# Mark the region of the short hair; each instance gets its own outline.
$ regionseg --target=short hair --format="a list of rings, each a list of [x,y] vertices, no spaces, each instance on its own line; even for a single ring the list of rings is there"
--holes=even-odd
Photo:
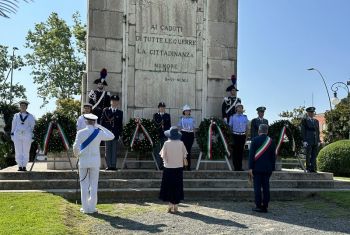
[[[260,124],[259,127],[258,132],[262,134],[267,134],[268,132],[268,125],[264,124]]]
[[[96,120],[94,120],[86,119],[86,123],[89,125],[94,125],[96,122]]]

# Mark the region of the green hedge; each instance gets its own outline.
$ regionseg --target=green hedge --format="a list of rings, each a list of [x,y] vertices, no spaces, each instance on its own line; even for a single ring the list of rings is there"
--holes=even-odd
[[[318,170],[326,172],[332,172],[336,176],[350,176],[350,140],[341,140],[328,145],[321,149],[319,153],[317,158]]]

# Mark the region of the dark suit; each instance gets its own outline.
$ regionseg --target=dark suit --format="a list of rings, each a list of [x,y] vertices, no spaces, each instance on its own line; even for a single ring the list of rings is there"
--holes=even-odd
[[[258,136],[258,132],[259,126],[260,124],[264,124],[268,125],[268,120],[263,118],[262,120],[258,117],[256,118],[254,118],[251,122],[251,129],[250,127],[251,135],[251,139],[256,138],[254,137]]]
[[[154,151],[155,156],[159,167],[162,169],[164,168],[162,158],[161,158],[159,153],[164,143],[167,139],[168,138],[164,135],[164,131],[169,130],[171,126],[171,119],[170,114],[166,113],[162,114],[162,115],[159,113],[155,113],[153,116],[153,120],[156,124],[158,128],[160,141],[159,140],[159,144],[155,146]]]
[[[240,98],[229,96],[231,97],[225,97],[225,98],[222,104],[222,118],[227,118],[227,122],[228,122],[231,116],[236,113],[235,109],[235,105],[236,103],[241,103],[241,99]],[[237,99],[237,102],[236,101]]]
[[[106,161],[108,168],[115,167],[116,167],[117,159],[117,145],[119,137],[122,133],[123,125],[123,113],[122,111],[117,109],[114,113],[111,107],[104,109],[102,114],[101,121],[101,125],[105,127],[113,133],[115,137],[112,141],[107,141],[106,144]]]
[[[307,170],[311,172],[315,172],[317,168],[316,165],[316,160],[318,148],[320,141],[319,123],[318,120],[309,118],[304,118],[301,123],[301,129],[303,142],[307,142],[306,153],[306,164]]]
[[[102,113],[104,109],[105,108],[110,106],[110,97],[107,93],[107,91],[106,91],[102,99],[98,105],[92,110],[92,113],[96,115],[98,118],[98,123],[102,123],[101,120]],[[94,90],[93,92],[94,92],[96,99],[92,99],[91,97],[88,102],[94,106],[99,100],[103,93],[103,89],[102,91],[98,90]]]
[[[249,155],[249,169],[252,169],[254,177],[254,184],[255,202],[257,208],[263,208],[268,209],[268,204],[270,200],[269,179],[272,173],[275,169],[275,153],[276,147],[274,143],[272,142],[263,154],[257,159],[254,158],[258,150],[264,143],[268,135],[263,134],[254,138],[251,143]],[[261,197],[261,188],[263,188],[263,197]]]

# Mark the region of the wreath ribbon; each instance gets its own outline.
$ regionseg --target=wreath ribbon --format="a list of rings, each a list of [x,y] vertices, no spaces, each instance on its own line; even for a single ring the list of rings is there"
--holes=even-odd
[[[283,128],[281,130],[277,145],[275,152],[276,156],[278,155],[279,151],[283,141],[284,137],[286,134],[286,126],[283,126]]]
[[[136,138],[137,132],[138,134],[140,127],[143,133],[144,134],[151,145],[152,146],[153,146],[153,142],[148,132],[145,127],[141,124],[140,120],[136,119],[138,120],[135,120],[136,124],[137,124],[134,132],[132,138],[130,145],[131,149],[134,146]]]
[[[48,148],[50,137],[53,131],[54,127],[54,122],[51,121],[46,132],[44,139],[44,146],[43,150],[44,154],[47,154],[48,150]],[[68,140],[63,129],[59,123],[55,123],[56,125],[57,130],[61,138],[63,144],[66,151],[70,148]]]
[[[219,136],[222,141],[226,152],[228,156],[230,156],[230,152],[228,148],[228,146],[221,129],[212,119],[211,122],[209,126],[208,133],[208,145],[207,143],[208,148],[208,152],[207,156],[211,161],[212,159],[213,154],[212,147],[213,143],[212,142],[213,131],[213,127],[216,126],[216,128],[219,134]]]

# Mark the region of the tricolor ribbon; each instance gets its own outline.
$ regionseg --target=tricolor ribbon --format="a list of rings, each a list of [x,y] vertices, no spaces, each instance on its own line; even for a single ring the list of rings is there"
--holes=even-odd
[[[276,150],[275,152],[276,156],[278,155],[280,148],[284,139],[284,137],[286,134],[286,126],[283,126],[283,127],[280,134],[277,144]]]
[[[212,119],[211,122],[209,126],[208,135],[208,145],[207,143],[208,148],[208,152],[207,157],[210,159],[212,159],[212,147],[213,143],[212,142],[213,130],[213,126],[215,125],[221,139],[223,143],[225,150],[227,154],[227,156],[230,156],[230,150],[229,152],[228,146],[221,129]]]
[[[135,121],[137,124],[137,125],[134,132],[131,142],[130,147],[132,148],[134,146],[136,138],[137,132],[138,134],[140,127],[142,131],[145,136],[152,146],[153,146],[153,142],[149,134],[143,125],[142,125],[140,120],[139,119],[135,119]]]
[[[268,149],[272,142],[271,138],[267,136],[266,140],[264,142],[256,152],[254,158],[255,161],[259,159],[266,151]]]
[[[48,127],[47,131],[44,138],[44,146],[43,150],[44,154],[47,154],[48,150],[48,148],[50,137],[53,131],[54,123],[52,122],[51,121]],[[63,129],[59,123],[56,123],[57,129],[60,136],[65,149],[66,149],[66,152],[69,148],[69,143],[68,139],[65,134]]]

